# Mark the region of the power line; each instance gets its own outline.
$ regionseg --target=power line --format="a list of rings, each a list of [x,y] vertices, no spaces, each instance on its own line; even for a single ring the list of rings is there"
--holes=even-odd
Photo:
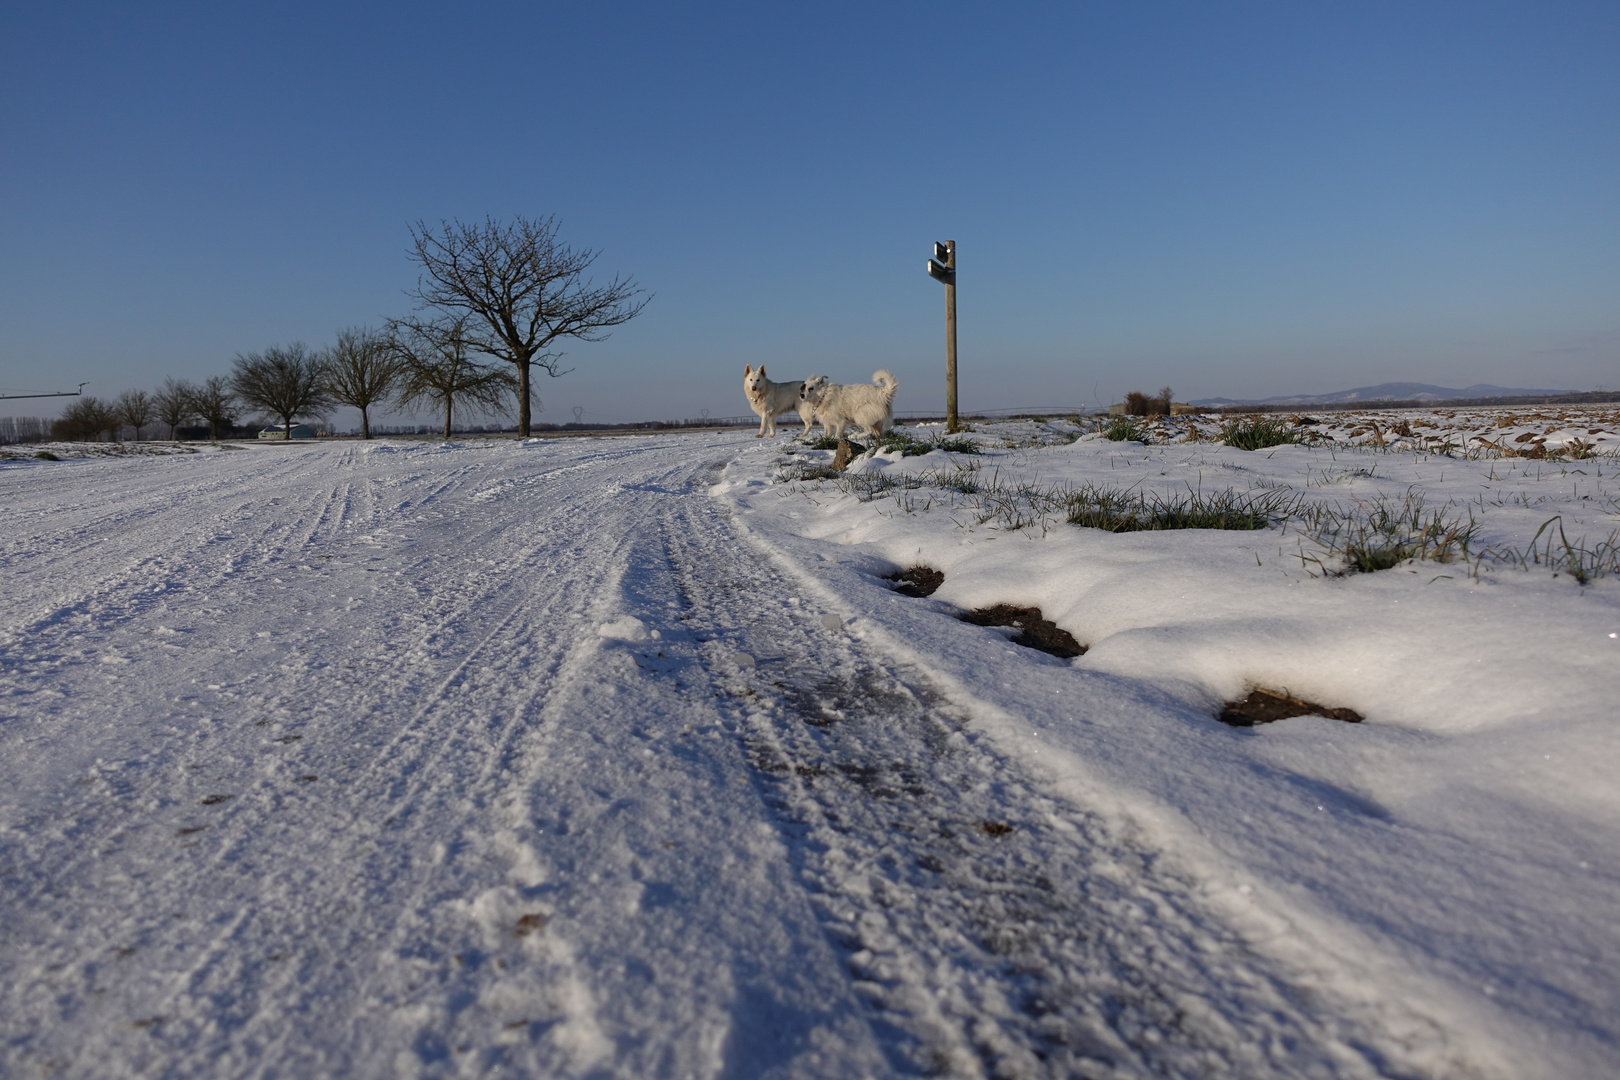
[[[88,382],[80,382],[76,391],[68,392],[31,393],[13,394],[0,394],[0,400],[13,399],[38,398],[73,396],[81,396],[83,387]]]

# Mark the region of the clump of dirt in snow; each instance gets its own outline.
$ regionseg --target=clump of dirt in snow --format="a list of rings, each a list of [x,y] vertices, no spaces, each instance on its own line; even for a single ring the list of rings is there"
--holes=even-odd
[[[831,468],[840,472],[844,471],[852,460],[865,453],[867,447],[840,437]]]
[[[961,616],[962,620],[978,626],[1018,627],[1022,632],[1011,639],[1014,643],[1063,658],[1073,658],[1081,655],[1087,650],[1073,636],[1042,617],[1039,607],[1021,607],[1005,604],[998,605],[976,609]]]
[[[898,582],[893,591],[902,595],[919,598],[931,595],[943,583],[944,577],[943,571],[919,564],[889,576],[886,580]]]
[[[1247,727],[1300,716],[1319,716],[1351,723],[1361,723],[1365,717],[1350,709],[1325,706],[1261,688],[1255,688],[1243,699],[1227,703],[1217,717],[1222,722],[1234,727]]]

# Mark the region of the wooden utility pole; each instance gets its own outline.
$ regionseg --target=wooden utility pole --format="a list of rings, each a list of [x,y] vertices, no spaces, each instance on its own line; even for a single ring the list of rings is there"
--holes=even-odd
[[[945,285],[947,372],[946,396],[947,432],[954,433],[961,430],[958,414],[957,379],[956,290],[956,263],[955,240],[934,243],[934,257],[928,260],[927,268],[929,275]]]

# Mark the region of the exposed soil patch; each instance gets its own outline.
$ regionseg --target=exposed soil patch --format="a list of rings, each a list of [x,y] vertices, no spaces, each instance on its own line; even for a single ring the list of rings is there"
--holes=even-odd
[[[867,447],[840,437],[831,467],[837,471],[842,472],[853,459],[865,453]]]
[[[920,598],[931,595],[943,583],[944,575],[942,571],[922,565],[915,565],[886,579],[897,583],[893,591],[902,595]]]
[[[1000,604],[989,607],[976,609],[961,616],[962,620],[975,625],[1018,627],[1022,632],[1011,639],[1014,643],[1064,658],[1081,656],[1087,650],[1073,636],[1043,617],[1038,607],[1018,607],[1006,604]]]
[[[1247,727],[1299,716],[1319,716],[1351,723],[1361,723],[1364,717],[1350,709],[1329,707],[1288,696],[1279,692],[1256,688],[1241,700],[1227,703],[1217,718],[1230,726]]]

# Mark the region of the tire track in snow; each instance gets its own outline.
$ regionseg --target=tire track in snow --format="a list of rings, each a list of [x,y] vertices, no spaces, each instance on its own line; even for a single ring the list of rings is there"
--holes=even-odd
[[[815,897],[829,936],[846,951],[851,976],[878,1016],[903,1035],[891,1042],[894,1066],[909,1073],[999,1077],[1424,1076],[1390,1035],[1367,1031],[1252,952],[1197,901],[1197,884],[1100,817],[1043,794],[1018,767],[976,736],[969,718],[931,687],[925,674],[884,662],[843,632],[823,629],[772,560],[715,518],[684,507],[667,525],[666,542],[694,612],[715,629],[708,654],[716,679],[728,689],[761,790],[779,814],[806,886]],[[734,649],[755,657],[754,665],[727,665]]]
[[[497,968],[479,990],[481,1010],[455,1008],[453,992],[440,1010],[423,1016],[424,1064],[469,1048],[517,1075],[637,1078],[648,1076],[718,1077],[875,1076],[888,1071],[853,993],[789,869],[768,813],[747,778],[746,762],[716,711],[716,692],[702,664],[702,645],[683,629],[677,584],[661,536],[672,505],[693,500],[691,462],[679,461],[657,473],[622,478],[604,493],[615,503],[636,491],[642,526],[629,534],[616,581],[601,593],[586,622],[590,628],[633,612],[662,634],[645,640],[598,638],[573,651],[514,753],[512,786],[502,800],[510,831],[502,847],[511,867],[504,884],[479,894],[465,909],[482,927]],[[523,912],[544,920],[542,933],[515,944],[510,929]]]
[[[455,825],[445,833],[451,847],[459,846],[500,790],[498,762],[507,758],[511,741],[521,733],[525,702],[543,694],[561,660],[527,665],[524,678],[509,680],[471,702],[455,693],[467,686],[467,675],[487,663],[510,668],[515,656],[552,657],[565,651],[548,611],[571,605],[568,596],[594,594],[625,536],[634,534],[633,514],[628,517],[617,544],[593,545],[597,564],[563,578],[544,578],[547,594],[520,578],[468,596],[438,630],[482,620],[480,612],[506,611],[472,643],[393,739],[371,752],[364,772],[348,777],[338,797],[347,820],[333,829],[320,862],[345,868],[342,885],[309,881],[327,895],[347,896],[357,903],[341,922],[324,928],[316,918],[304,919],[306,942],[295,950],[303,962],[282,964],[251,996],[269,1007],[241,1007],[241,1027],[231,1042],[236,1052],[262,1041],[256,1052],[271,1061],[289,1052],[288,1034],[279,1022],[307,994],[327,998],[335,992],[371,1005],[376,1015],[354,1022],[355,1060],[364,1060],[392,1028],[378,1003],[397,999],[396,970],[366,975],[345,971],[356,950],[374,950],[380,957],[422,955],[422,945],[410,940],[443,936],[435,909],[463,896],[472,886],[434,851],[417,850],[410,842],[420,819],[439,817]],[[261,912],[251,924],[240,920],[231,935],[220,935],[156,1013],[185,1016],[193,1002],[241,992],[231,954],[249,951],[256,937],[288,938],[273,925],[297,913]],[[550,520],[599,523],[602,508],[569,496],[545,514]],[[258,841],[246,832],[214,859],[216,866],[236,861]],[[529,562],[555,539],[527,547],[517,561]],[[181,1029],[170,1034],[176,1044],[196,1043],[196,1033]],[[487,870],[474,860],[473,879]],[[586,502],[602,502],[593,489]]]
[[[504,862],[479,836],[494,819],[511,749],[564,655],[579,647],[572,613],[591,606],[645,511],[589,472],[561,490],[549,490],[545,510],[512,499],[455,526],[465,559],[475,550],[494,557],[490,572],[465,575],[459,562],[425,550],[405,570],[428,581],[440,617],[422,631],[455,666],[440,673],[427,701],[410,701],[414,719],[384,741],[324,762],[322,776],[346,786],[317,802],[325,819],[318,833],[301,837],[315,806],[279,779],[288,769],[234,783],[236,798],[213,810],[184,871],[156,883],[167,893],[176,881],[194,882],[169,898],[188,915],[173,926],[131,926],[68,895],[77,938],[61,954],[89,957],[135,941],[141,956],[173,956],[153,971],[167,989],[145,982],[126,1021],[143,1024],[138,1035],[118,1020],[118,1002],[133,1000],[128,992],[84,1001],[108,1020],[89,1041],[88,1059],[130,1059],[136,1044],[158,1051],[174,1075],[257,1071],[279,1058],[305,1060],[302,1036],[288,1032],[289,1017],[312,1018],[335,995],[353,1003],[346,1036],[319,1039],[338,1070],[387,1071],[402,977],[430,955],[445,961],[468,916],[447,906],[506,878]],[[327,483],[317,496],[278,505],[272,524],[249,535],[238,528],[236,549],[249,557],[227,581],[247,595],[290,561],[254,555],[323,530],[342,493]],[[103,815],[101,834],[83,845],[49,848],[53,869],[33,880],[83,881],[95,875],[96,855],[112,825]],[[372,706],[385,716],[410,699],[423,653],[408,651],[380,679],[393,689]],[[331,666],[291,673],[270,703],[331,695]],[[320,752],[326,723],[310,717],[292,728],[304,741],[282,753]],[[419,501],[406,498],[378,526],[404,515],[414,533],[426,530]],[[421,850],[417,840],[439,817],[445,821],[445,854]],[[330,586],[312,577],[283,601],[296,608]],[[243,764],[254,754],[238,737],[227,754]],[[369,972],[353,960],[370,952],[385,963]],[[429,482],[445,498],[452,489],[441,475]],[[213,927],[204,940],[195,941],[198,922]],[[344,650],[370,652],[362,642],[349,641]],[[162,813],[184,812],[185,797]],[[149,895],[147,907],[169,903]]]
[[[259,490],[294,479],[308,464],[298,461],[275,462],[280,468],[250,470],[269,463],[262,460],[237,463],[233,455],[226,454],[181,462],[189,475],[180,481],[165,473],[158,482],[139,474],[126,480],[131,462],[97,463],[101,471],[120,470],[117,497],[93,509],[52,509],[14,538],[2,565],[13,582],[26,583],[27,592],[14,592],[0,636],[0,651],[32,637],[44,628],[118,595],[159,585],[183,565],[217,542],[230,511],[213,508],[220,502],[240,502],[246,465],[252,482]],[[53,490],[24,487],[11,497],[21,500],[51,500]],[[194,470],[213,466],[213,472],[203,489],[197,489]],[[205,506],[212,515],[205,523],[195,519]],[[94,568],[86,573],[87,557],[94,557]]]
[[[240,798],[214,814],[211,830],[204,838],[213,838],[214,857],[201,862],[192,873],[206,881],[220,869],[246,857],[257,847],[262,850],[262,829],[265,824],[262,813],[244,813],[246,800]],[[124,823],[115,818],[91,814],[88,802],[84,808],[84,820],[93,822],[92,834],[82,837],[83,843],[53,845],[39,854],[50,856],[51,868],[35,864],[31,879],[52,889],[50,882],[89,878],[108,833],[122,830]],[[326,499],[286,506],[255,536],[239,538],[250,552],[255,548],[275,545],[277,536],[291,536],[299,521],[326,520],[334,503],[332,493]],[[252,927],[240,919],[235,919],[233,932],[215,939],[221,946],[209,950],[182,970],[181,985],[192,986],[202,982],[198,974],[211,970],[213,963],[222,953],[224,944],[240,940]],[[220,984],[214,988],[216,1000],[223,1002],[242,998],[245,987],[231,984],[236,981],[227,974],[214,981]],[[87,931],[94,936],[105,927],[97,926],[93,917],[86,926],[81,920],[77,931]],[[163,948],[163,934],[156,939],[143,942],[150,950]],[[473,593],[468,599],[468,607],[475,607],[483,597]],[[253,905],[256,899],[249,893],[238,898],[241,903]],[[67,808],[75,821],[81,819],[78,811]],[[322,673],[310,672],[311,679],[324,677]],[[320,692],[320,686],[310,686],[310,692]],[[65,865],[61,860],[62,854],[70,857]],[[273,558],[262,565],[275,566]],[[454,614],[466,615],[466,610]]]
[[[63,1075],[317,1075],[524,1073],[531,1075],[857,1075],[881,1073],[1027,1076],[1402,1075],[1367,1038],[1256,959],[1198,908],[1194,885],[1103,821],[1047,796],[989,746],[923,674],[887,663],[855,639],[821,629],[810,591],[788,604],[779,571],[687,480],[710,442],[685,436],[602,452],[594,443],[504,462],[492,476],[523,481],[486,498],[474,450],[422,461],[356,462],[373,533],[420,538],[380,545],[397,579],[336,558],[295,575],[260,545],[360,556],[373,550],[343,528],[353,494],[316,460],[258,459],[280,486],[259,485],[249,509],[227,486],[196,502],[233,525],[234,574],[203,564],[176,567],[176,612],[217,613],[237,634],[283,608],[308,607],[334,634],[231,660],[241,684],[200,718],[99,689],[87,666],[68,672],[106,732],[121,701],[149,727],[155,771],[105,772],[52,807],[57,824],[0,835],[0,850],[27,873],[4,879],[14,914],[0,992],[0,1066],[22,1070],[53,1054]],[[625,609],[669,619],[662,597],[688,605],[658,657],[598,641],[594,621]],[[365,585],[381,616],[337,618],[330,597]],[[108,599],[107,616],[153,617],[128,590]],[[172,826],[194,820],[210,827],[177,853]],[[552,921],[520,938],[514,920],[538,908]],[[233,800],[198,811],[199,796],[229,788]],[[863,1057],[875,1031],[889,1060]]]

